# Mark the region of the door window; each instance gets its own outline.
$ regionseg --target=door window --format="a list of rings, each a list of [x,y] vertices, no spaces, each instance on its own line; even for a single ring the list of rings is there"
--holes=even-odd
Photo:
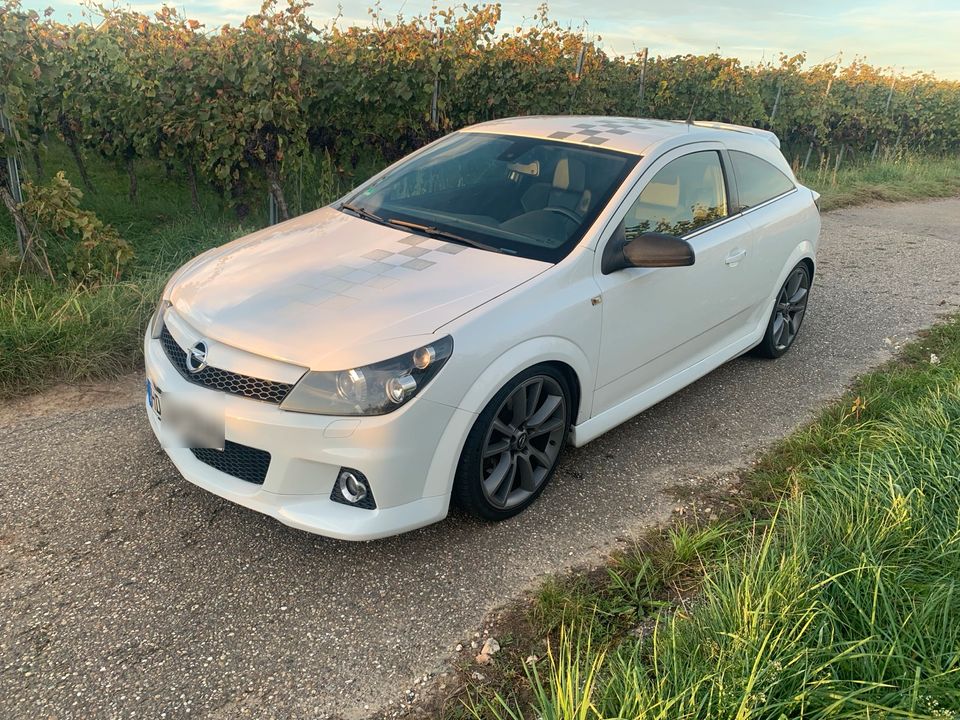
[[[737,180],[737,187],[741,210],[756,206],[794,189],[794,184],[786,175],[773,165],[760,158],[745,152],[731,150],[729,153]]]
[[[700,151],[683,156],[667,164],[650,180],[626,215],[624,223],[627,241],[647,232],[657,232],[683,236],[728,215],[726,188],[719,153],[715,151]]]

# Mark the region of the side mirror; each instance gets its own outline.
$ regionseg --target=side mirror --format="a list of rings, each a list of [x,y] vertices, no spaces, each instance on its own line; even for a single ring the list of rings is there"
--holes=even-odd
[[[626,240],[624,226],[622,222],[605,246],[601,263],[601,271],[605,275],[627,267],[650,268],[679,267],[690,266],[695,263],[695,252],[688,242],[678,237],[664,233],[650,232],[644,233],[631,240]]]

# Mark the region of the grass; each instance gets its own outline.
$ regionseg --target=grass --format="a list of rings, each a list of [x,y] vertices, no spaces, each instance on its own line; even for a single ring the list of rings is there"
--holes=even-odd
[[[821,206],[824,211],[876,201],[905,201],[926,198],[949,197],[960,195],[960,156],[927,157],[910,154],[898,156],[887,156],[875,162],[843,165],[835,171],[833,162],[825,162],[819,167],[798,172],[800,181],[821,193]]]
[[[96,192],[86,192],[82,204],[117,229],[135,248],[136,259],[125,280],[96,289],[49,284],[45,279],[11,272],[0,275],[0,398],[35,392],[58,382],[80,382],[119,375],[137,368],[141,362],[140,335],[165,280],[178,265],[207,248],[231,240],[266,224],[266,196],[241,223],[219,195],[208,188],[200,188],[201,212],[193,210],[186,178],[179,167],[168,169],[158,163],[140,162],[137,167],[140,191],[136,202],[128,201],[126,173],[90,155],[86,159]],[[960,194],[960,158],[922,158],[909,155],[861,165],[844,166],[836,174],[827,166],[801,174],[801,180],[821,192],[823,209],[875,200],[897,200]],[[297,169],[287,191],[294,211],[305,211],[325,204],[377,169],[379,162],[371,159],[350,173],[337,169],[326,156]],[[73,160],[64,147],[53,142],[43,159],[48,176],[64,167],[70,180],[79,186],[79,175]],[[11,219],[0,210],[0,252],[15,250],[14,235]]]
[[[160,163],[138,164],[139,195],[135,202],[128,200],[127,175],[108,163],[91,156],[86,158],[95,192],[84,191],[83,205],[111,224],[135,247],[135,262],[123,280],[96,288],[76,287],[67,283],[51,284],[44,278],[12,272],[0,276],[0,398],[33,393],[59,382],[78,382],[113,377],[138,368],[142,361],[141,335],[170,273],[187,260],[205,250],[253,231],[267,223],[266,195],[261,207],[253,207],[242,222],[211,188],[200,189],[201,212],[194,211],[186,178],[178,169],[168,173]],[[314,165],[301,169],[290,189],[293,208],[309,210],[335,198],[353,184],[354,179],[334,169],[328,158],[322,157]],[[73,184],[82,188],[74,161],[64,146],[53,144],[43,159],[47,177],[63,167]],[[10,218],[0,209],[0,252],[15,250],[14,231]],[[360,167],[359,176],[372,171],[373,167]]]
[[[507,718],[664,718],[960,718],[960,318],[932,330],[893,363],[862,378],[847,396],[824,412],[819,419],[779,444],[745,475],[722,521],[705,524],[689,522],[655,533],[601,571],[548,581],[512,625],[513,645],[505,650],[493,684],[471,686],[463,706],[444,709],[448,717]]]

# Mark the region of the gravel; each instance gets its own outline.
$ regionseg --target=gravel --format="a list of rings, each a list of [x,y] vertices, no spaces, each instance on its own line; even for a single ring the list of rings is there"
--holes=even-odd
[[[740,358],[593,443],[567,453],[557,477],[537,504],[518,518],[495,526],[456,515],[437,525],[389,540],[351,545],[298,532],[202,491],[181,479],[155,443],[144,417],[137,382],[120,381],[108,401],[79,401],[58,409],[55,396],[45,395],[41,413],[17,405],[0,432],[0,717],[116,718],[363,717],[416,697],[426,676],[442,672],[458,643],[467,645],[486,613],[536,584],[545,574],[596,561],[625,539],[670,516],[678,489],[695,488],[702,478],[722,477],[803,421],[865,369],[883,360],[912,333],[960,307],[960,199],[851,209],[825,215],[821,259],[805,325],[795,349],[778,362]]]

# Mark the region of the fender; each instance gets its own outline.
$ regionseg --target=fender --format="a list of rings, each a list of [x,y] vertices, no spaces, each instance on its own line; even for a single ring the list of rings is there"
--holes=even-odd
[[[590,362],[585,352],[569,339],[557,336],[542,336],[519,343],[497,357],[479,376],[460,401],[459,407],[478,415],[508,380],[529,367],[544,362],[562,362],[571,367],[578,378],[581,395],[579,411],[575,422],[590,416],[594,384]]]
[[[804,240],[794,248],[769,291],[768,296],[772,299],[767,304],[768,312],[772,307],[771,303],[776,302],[776,295],[782,286],[791,270],[803,259],[809,259],[812,263],[816,272],[816,258],[815,260],[816,248],[814,243],[808,240]],[[769,311],[765,317],[769,319]]]
[[[779,291],[791,270],[803,259],[809,259],[813,264],[816,271],[816,244],[808,240],[803,240],[795,247],[769,289],[767,295],[768,300],[758,307],[758,311],[751,316],[754,324],[750,336],[750,341],[747,350],[754,348],[762,341]]]
[[[579,411],[574,424],[589,417],[592,404],[594,383],[588,358],[581,348],[568,339],[556,336],[542,336],[519,343],[497,357],[481,374],[458,403],[458,407],[438,442],[438,448],[430,467],[424,489],[424,496],[450,495],[455,473],[463,447],[477,417],[507,381],[524,370],[541,362],[563,362],[572,368],[579,381],[581,395]]]

